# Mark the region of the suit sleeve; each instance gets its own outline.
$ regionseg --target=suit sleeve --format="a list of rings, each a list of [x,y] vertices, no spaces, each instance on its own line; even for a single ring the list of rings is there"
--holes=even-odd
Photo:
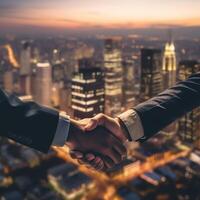
[[[33,102],[29,102],[25,103],[20,100],[20,99],[13,95],[8,94],[0,89],[0,135],[14,140],[15,141],[33,148],[42,152],[47,153],[50,147],[54,137],[57,127],[59,117],[59,113],[57,111],[39,105]]]
[[[185,81],[179,83],[175,86],[167,90],[155,97],[139,105],[134,108],[139,116],[144,130],[144,134],[146,138],[145,140],[149,138],[164,128],[168,125],[188,112],[199,106],[200,106],[200,73],[196,73],[190,77]],[[142,139],[138,141],[142,141]]]

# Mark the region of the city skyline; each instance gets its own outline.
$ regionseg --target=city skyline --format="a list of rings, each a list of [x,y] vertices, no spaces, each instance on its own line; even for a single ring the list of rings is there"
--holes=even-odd
[[[74,1],[70,0],[66,1],[62,0],[57,1],[53,0],[49,1],[29,1],[19,0],[15,1],[9,0],[2,0],[0,3],[0,24],[3,29],[9,28],[16,29],[22,26],[33,26],[58,29],[73,29],[94,28],[98,29],[113,28],[147,28],[180,27],[200,26],[200,14],[198,10],[200,6],[200,2],[183,0],[181,1],[168,1],[164,0],[161,4],[158,0],[152,0],[150,4],[148,0],[134,1],[136,0],[127,0],[123,2],[111,0],[98,2],[98,4],[94,1],[88,0],[84,1],[76,0]]]
[[[76,120],[94,116],[98,113],[103,113],[113,117],[131,108],[136,107],[141,103],[168,88],[174,85],[177,80],[184,80],[193,72],[199,71],[200,64],[200,39],[192,37],[184,39],[176,33],[177,38],[171,37],[171,31],[162,30],[168,37],[167,41],[159,37],[145,37],[135,34],[124,36],[115,30],[118,36],[100,37],[94,36],[90,38],[78,37],[59,37],[59,35],[52,37],[45,36],[37,38],[30,34],[28,38],[24,35],[20,37],[8,37],[0,37],[0,84],[2,89],[15,95],[25,102],[34,101],[42,105],[46,105],[54,110],[65,111],[70,118]],[[68,155],[69,149],[66,145],[62,147],[54,147],[46,156],[31,148],[25,147],[5,138],[0,138],[0,150],[1,154],[0,165],[0,199],[11,200],[21,199],[46,200],[79,199],[96,200],[97,196],[101,199],[135,199],[139,200],[164,198],[165,200],[178,199],[186,199],[191,200],[199,196],[200,174],[200,145],[199,140],[200,112],[198,108],[165,129],[153,138],[141,143],[137,142],[129,143],[128,152],[128,160],[115,167],[111,173],[97,172],[80,165]],[[149,124],[162,124],[162,119],[168,114],[162,113],[157,116],[148,118]],[[23,124],[29,124],[30,115],[35,112],[27,112],[28,121]],[[28,147],[30,140],[25,138]],[[28,127],[27,133],[33,129]],[[33,134],[42,136],[45,131],[40,134]],[[163,103],[158,110],[164,107]],[[38,120],[43,122],[43,117]],[[37,105],[30,103],[33,107]],[[52,122],[47,125],[51,127]],[[21,144],[20,140],[15,140]]]

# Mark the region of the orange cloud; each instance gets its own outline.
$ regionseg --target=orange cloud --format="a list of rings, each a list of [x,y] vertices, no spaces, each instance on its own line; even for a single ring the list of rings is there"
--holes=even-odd
[[[11,26],[26,25],[37,26],[53,28],[67,28],[71,29],[82,28],[131,28],[140,28],[170,26],[200,26],[200,18],[184,19],[174,20],[170,20],[164,21],[165,20],[150,21],[152,20],[135,21],[123,22],[122,20],[118,21],[111,20],[105,21],[93,21],[92,19],[87,21],[88,20],[67,19],[47,18],[29,18],[25,17],[7,18],[5,17],[0,19],[0,22],[1,26],[7,26],[7,27]]]

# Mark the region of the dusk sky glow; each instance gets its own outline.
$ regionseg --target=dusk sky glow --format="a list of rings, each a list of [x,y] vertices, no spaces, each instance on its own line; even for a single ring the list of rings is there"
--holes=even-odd
[[[187,26],[200,26],[200,0],[124,0],[102,0],[98,1],[92,0],[18,0],[0,0],[0,23],[1,27],[26,25],[63,28],[74,28],[101,27],[105,28],[126,27],[139,28],[164,25]]]

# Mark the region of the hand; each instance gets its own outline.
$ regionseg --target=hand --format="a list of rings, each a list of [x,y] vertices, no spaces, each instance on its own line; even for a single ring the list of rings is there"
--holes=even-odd
[[[87,122],[87,126],[86,124],[85,129],[87,131],[91,131],[94,129],[98,126],[103,126],[113,133],[113,134],[123,142],[127,141],[128,137],[128,133],[122,127],[119,119],[115,119],[110,117],[103,114],[99,114],[94,117],[90,119],[88,119],[82,120],[83,124]],[[78,159],[79,162],[84,164],[88,166],[97,170],[102,170],[101,166],[102,166],[103,161],[100,157],[90,153],[85,155],[85,156],[80,152],[76,151],[72,151],[70,152],[72,157]],[[108,168],[110,168],[109,165]]]
[[[126,150],[120,140],[115,137],[112,133],[103,127],[97,126],[99,127],[95,127],[92,131],[89,130],[85,131],[83,127],[83,122],[79,122],[74,120],[71,120],[69,134],[68,139],[66,143],[70,148],[72,150],[76,150],[85,154],[91,153],[98,157],[99,154],[99,158],[97,160],[99,165],[103,165],[101,160],[105,161],[104,164],[106,163],[106,167],[111,167],[115,164],[121,162],[123,158],[126,154]],[[82,159],[83,163],[84,159]],[[102,166],[98,166],[101,167],[102,169]]]
[[[109,130],[109,131],[123,142],[126,142],[128,139],[128,134],[121,125],[120,120],[117,118],[113,118],[101,113],[99,114],[98,114],[94,117],[90,119],[86,119],[88,120],[88,122],[85,127],[84,126],[85,131],[91,131],[97,127],[98,126],[102,126]]]

